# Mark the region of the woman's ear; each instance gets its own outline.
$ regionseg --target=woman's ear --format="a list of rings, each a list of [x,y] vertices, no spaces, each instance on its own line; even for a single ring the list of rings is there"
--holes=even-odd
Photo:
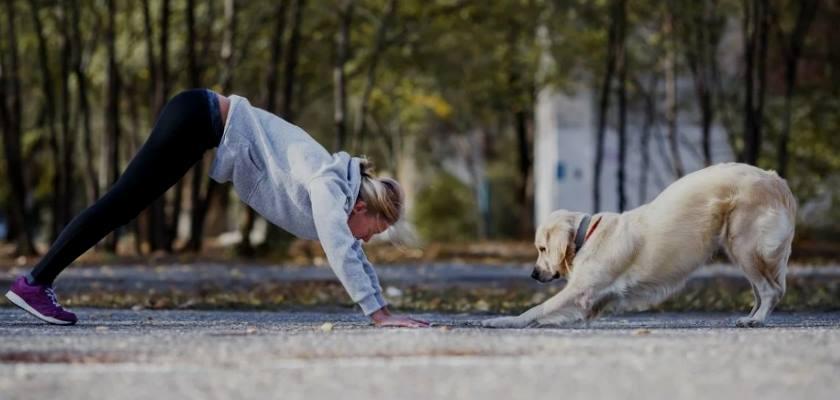
[[[367,209],[367,207],[365,201],[360,199],[356,201],[352,210],[351,209],[351,213],[365,213]]]

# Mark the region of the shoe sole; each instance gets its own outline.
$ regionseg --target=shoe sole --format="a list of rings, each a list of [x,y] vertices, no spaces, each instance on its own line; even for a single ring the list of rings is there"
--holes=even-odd
[[[36,310],[27,304],[25,300],[12,291],[8,291],[4,296],[15,305],[25,311],[39,319],[43,321],[51,324],[60,325],[72,325],[76,323],[75,321],[65,321],[57,319],[52,317],[46,316],[40,313]]]

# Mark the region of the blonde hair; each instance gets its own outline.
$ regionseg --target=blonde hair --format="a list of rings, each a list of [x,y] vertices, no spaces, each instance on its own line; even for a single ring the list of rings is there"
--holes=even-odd
[[[361,186],[359,195],[359,199],[364,201],[368,209],[375,215],[382,217],[391,225],[396,224],[401,218],[403,214],[404,198],[404,194],[400,185],[396,180],[385,177],[377,177],[373,175],[374,167],[373,163],[365,157],[361,157],[360,162],[361,178]]]

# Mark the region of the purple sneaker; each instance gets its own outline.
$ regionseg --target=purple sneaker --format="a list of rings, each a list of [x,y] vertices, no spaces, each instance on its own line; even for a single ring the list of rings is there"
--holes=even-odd
[[[36,317],[51,324],[66,325],[71,325],[76,323],[77,319],[76,315],[63,309],[58,302],[56,295],[52,287],[48,285],[30,285],[23,275],[15,280],[11,288],[5,295],[12,303]]]

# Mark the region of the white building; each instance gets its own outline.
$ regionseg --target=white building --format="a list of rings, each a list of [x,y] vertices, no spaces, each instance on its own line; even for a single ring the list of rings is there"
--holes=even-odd
[[[599,95],[592,88],[582,87],[572,93],[563,93],[547,87],[539,93],[536,107],[534,151],[535,213],[536,224],[541,223],[553,209],[566,209],[593,213],[593,182]],[[628,104],[627,129],[627,150],[625,170],[626,208],[630,209],[651,200],[669,184],[675,180],[665,136],[667,128],[661,114],[652,129],[648,145],[650,165],[647,177],[647,189],[643,199],[640,192],[642,156],[641,138],[643,127],[643,118],[637,105]],[[618,138],[614,124],[617,108],[614,102],[611,106],[604,146],[604,154],[601,178],[601,211],[618,211],[617,177],[618,159]],[[680,110],[678,117],[679,150],[686,173],[702,168],[703,164],[699,118],[694,111]],[[712,128],[711,149],[713,162],[733,161],[733,155],[724,130],[717,124]],[[691,82],[684,79],[679,85],[679,97],[693,96]]]

